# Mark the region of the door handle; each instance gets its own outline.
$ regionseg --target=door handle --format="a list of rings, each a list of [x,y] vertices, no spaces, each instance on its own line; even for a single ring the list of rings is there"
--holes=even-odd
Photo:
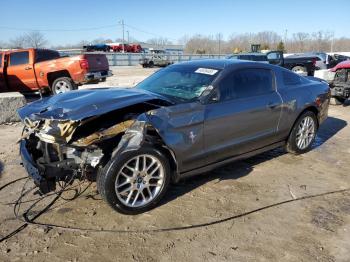
[[[27,70],[31,70],[33,68],[30,66],[28,66],[23,69]]]
[[[270,104],[269,102],[267,106],[269,109],[273,109],[277,107],[279,105],[276,103],[270,102]]]

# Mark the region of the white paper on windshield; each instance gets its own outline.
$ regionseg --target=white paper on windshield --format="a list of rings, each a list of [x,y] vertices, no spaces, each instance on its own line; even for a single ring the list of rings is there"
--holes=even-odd
[[[207,68],[199,68],[194,72],[197,73],[209,75],[215,75],[218,71],[218,70]]]

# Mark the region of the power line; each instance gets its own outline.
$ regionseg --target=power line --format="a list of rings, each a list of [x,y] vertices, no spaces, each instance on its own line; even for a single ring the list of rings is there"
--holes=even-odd
[[[96,27],[83,28],[67,29],[57,29],[59,28],[52,29],[48,29],[30,28],[8,27],[10,26],[0,26],[0,29],[3,29],[17,31],[32,31],[51,32],[70,32],[87,31],[91,31],[103,29],[108,28],[113,28],[117,26],[122,26],[122,24],[118,23],[120,24],[107,25]],[[124,27],[125,26],[139,32],[157,37],[163,37],[165,36],[157,34],[147,31],[143,30],[134,26],[127,24],[124,23]],[[167,38],[176,41],[176,39],[167,37],[164,38]]]
[[[113,24],[115,25],[108,25],[97,27],[84,28],[74,29],[41,29],[35,28],[37,29],[29,28],[21,28],[4,26],[0,26],[0,29],[4,29],[16,31],[34,31],[53,32],[62,32],[81,31],[90,31],[102,29],[107,28],[111,28],[117,26],[121,26],[117,24]]]
[[[127,24],[123,24],[127,27],[135,30],[139,32],[151,35],[158,37],[163,37],[165,36],[160,35],[150,32],[140,29],[134,26]],[[177,41],[175,40],[177,39],[172,38],[166,37],[167,38],[171,40]]]

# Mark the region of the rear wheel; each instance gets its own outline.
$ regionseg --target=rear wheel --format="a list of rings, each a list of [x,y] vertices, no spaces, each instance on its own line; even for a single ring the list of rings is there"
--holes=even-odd
[[[53,94],[58,94],[68,92],[78,88],[77,87],[71,78],[67,77],[61,77],[59,78],[58,78],[52,83],[51,90]]]
[[[154,62],[152,61],[149,62],[149,67],[152,68],[154,67]]]
[[[301,154],[306,152],[310,150],[316,136],[317,128],[318,128],[317,119],[314,113],[310,111],[307,111],[301,115],[296,122],[293,127],[288,138],[286,148],[289,153],[297,154]]]
[[[126,214],[138,214],[149,210],[155,207],[159,201],[164,195],[168,187],[170,180],[170,168],[169,163],[165,156],[159,151],[153,148],[147,147],[143,147],[136,151],[126,152],[111,159],[107,165],[99,172],[97,179],[97,186],[100,193],[105,201],[118,212]]]

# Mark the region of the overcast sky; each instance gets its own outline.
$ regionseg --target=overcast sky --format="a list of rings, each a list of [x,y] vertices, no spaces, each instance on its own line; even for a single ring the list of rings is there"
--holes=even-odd
[[[321,30],[334,32],[336,37],[350,37],[350,0],[246,0],[242,1],[226,0],[180,0],[176,1],[156,0],[133,0],[129,1],[95,0],[62,0],[58,1],[40,0],[0,0],[1,6],[0,41],[7,41],[30,30],[41,30],[52,45],[75,43],[81,40],[92,40],[100,37],[115,39],[122,36],[122,29],[118,23],[122,18],[126,25],[125,30],[129,30],[130,36],[142,41],[155,37],[162,36],[174,41],[186,35],[192,35],[197,33],[206,35],[222,33],[225,39],[233,33],[256,32],[268,30],[274,31],[283,37],[286,29],[289,37],[296,32],[313,32]]]

